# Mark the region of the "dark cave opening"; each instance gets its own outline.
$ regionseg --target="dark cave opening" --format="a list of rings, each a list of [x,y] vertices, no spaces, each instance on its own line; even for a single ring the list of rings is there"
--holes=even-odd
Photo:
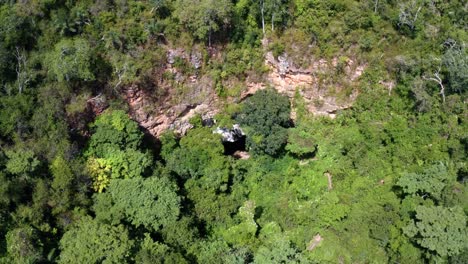
[[[232,142],[227,141],[223,141],[224,149],[224,154],[227,155],[232,155],[237,151],[245,151],[246,149],[246,136],[244,135],[245,136],[240,136],[236,141]]]

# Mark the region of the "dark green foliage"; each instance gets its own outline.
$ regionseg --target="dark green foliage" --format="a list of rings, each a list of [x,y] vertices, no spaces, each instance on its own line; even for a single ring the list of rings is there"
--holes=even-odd
[[[468,86],[468,52],[464,44],[460,45],[453,41],[446,44],[451,45],[449,46],[443,56],[443,62],[447,68],[450,85],[450,89],[454,92],[460,93],[465,92]]]
[[[30,117],[32,102],[32,98],[27,95],[21,94],[14,96],[2,96],[0,99],[0,109],[2,109],[0,112],[0,132],[2,136],[7,137],[12,137],[15,133],[21,136],[27,132],[28,128],[27,123]]]
[[[249,148],[253,153],[258,154],[265,153],[271,155],[278,155],[286,143],[287,137],[287,132],[286,128],[290,126],[290,105],[289,101],[286,97],[279,94],[273,90],[261,90],[250,97],[243,103],[241,112],[236,116],[236,120],[242,125],[246,126],[247,138],[247,143]]]
[[[467,135],[467,66],[466,1],[249,0],[47,1],[0,1],[0,263],[386,263],[466,263],[467,255],[468,170],[466,165]],[[157,119],[167,125],[160,115],[187,121],[179,109],[195,107],[194,112],[208,104],[208,112],[189,120],[195,127],[182,136],[168,132],[160,137],[157,145],[139,129],[139,124],[150,132],[159,131],[159,123],[144,122]],[[232,156],[226,155],[220,136],[212,132],[217,127],[229,127],[238,122],[247,136],[247,153],[237,152]],[[349,108],[333,112],[335,118],[312,116],[307,110],[319,107],[331,112],[333,104]],[[202,117],[217,112],[215,127],[203,127]],[[289,66],[272,62],[268,53],[287,58]],[[270,85],[280,85],[246,97],[251,91]],[[292,100],[274,90],[284,91]],[[176,54],[173,62],[167,54]]]
[[[30,45],[33,41],[32,39],[34,31],[34,27],[31,23],[32,21],[22,14],[19,13],[17,8],[13,5],[2,4],[0,7],[0,42],[7,48],[11,51],[17,46],[23,47]]]
[[[10,202],[9,191],[9,185],[11,184],[9,180],[8,180],[3,172],[1,172],[0,175],[0,207],[3,210],[7,208]]]

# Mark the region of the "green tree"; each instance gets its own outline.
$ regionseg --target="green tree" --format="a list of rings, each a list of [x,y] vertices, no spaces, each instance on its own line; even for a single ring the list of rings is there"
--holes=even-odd
[[[50,204],[53,208],[53,213],[56,214],[63,213],[70,209],[73,203],[73,196],[74,192],[73,187],[73,182],[75,177],[68,163],[62,156],[57,156],[52,162],[50,166],[50,170],[52,174],[53,178],[50,188],[51,190],[51,202]]]
[[[96,121],[91,126],[93,133],[84,156],[96,156],[101,157],[105,155],[109,150],[116,149],[124,150],[129,148],[131,149],[135,149],[139,148],[144,134],[138,129],[138,124],[129,118],[128,114],[121,110],[108,110],[97,117]]]
[[[84,217],[74,226],[64,234],[60,241],[60,246],[61,252],[58,263],[127,263],[130,257],[132,249],[134,245],[134,241],[129,238],[128,230],[122,225],[114,226],[101,223],[88,217]]]
[[[184,187],[187,192],[187,198],[194,202],[194,207],[197,218],[205,220],[209,225],[215,221],[222,221],[229,217],[236,211],[239,201],[235,201],[227,194],[229,191],[230,167],[229,159],[223,155],[224,149],[219,135],[212,132],[211,128],[203,127],[190,130],[187,135],[180,140],[179,146],[174,149],[166,159],[167,168],[177,174],[181,179],[185,180]],[[164,146],[162,150],[167,151]]]
[[[256,206],[254,201],[248,201],[244,202],[244,205],[239,208],[238,216],[241,218],[241,222],[237,225],[233,226],[226,230],[224,234],[225,240],[233,244],[242,245],[252,243],[255,238],[258,226],[254,219],[255,211]]]
[[[440,257],[455,256],[465,250],[468,244],[468,231],[466,223],[467,219],[465,214],[461,208],[457,207],[451,208],[447,208],[440,206],[417,206],[416,211],[415,220],[405,227],[403,228],[404,234],[413,239],[418,244],[424,248]]]
[[[247,144],[250,150],[257,154],[265,153],[271,155],[278,155],[286,143],[287,139],[287,129],[290,125],[290,104],[288,98],[279,94],[274,90],[261,90],[250,97],[243,103],[241,112],[236,116],[236,120],[242,125],[247,126],[245,130],[247,135]]]
[[[241,249],[235,249],[230,247],[225,241],[219,240],[199,240],[197,244],[193,245],[191,249],[191,254],[195,255],[198,263],[214,264],[221,263],[226,263],[239,264],[246,263],[248,256],[248,251]]]
[[[9,187],[11,183],[7,178],[3,172],[0,172],[0,207],[2,210],[3,211],[7,208],[10,202],[9,191]]]
[[[149,152],[143,152],[139,150],[143,134],[138,128],[137,123],[130,119],[124,111],[116,110],[118,111],[107,111],[99,116],[92,126],[94,133],[89,142],[85,154],[87,158],[87,168],[93,180],[93,189],[101,193],[108,185],[111,179],[130,178],[142,176],[152,164],[152,158]]]
[[[275,25],[282,24],[284,25],[286,21],[286,18],[288,14],[287,9],[289,0],[261,0],[262,16],[262,26],[265,27],[264,16],[268,16],[270,17],[271,29],[273,32],[275,29]],[[265,31],[264,27],[262,31]]]
[[[76,38],[72,39],[63,39],[55,45],[54,51],[48,56],[47,60],[50,72],[59,82],[65,81],[67,82],[81,80],[87,81],[94,80],[95,77],[92,68],[92,49],[86,40],[81,38]]]
[[[147,264],[183,264],[188,263],[183,257],[180,253],[177,253],[167,245],[157,242],[152,239],[147,232],[144,238],[140,245],[140,249],[136,255],[136,263]]]
[[[286,148],[286,150],[295,155],[299,157],[304,157],[309,155],[315,152],[317,148],[317,142],[312,132],[312,129],[303,123],[299,123],[295,127],[288,130],[288,138]]]
[[[36,263],[42,259],[42,252],[41,243],[37,231],[33,228],[29,226],[12,229],[8,232],[6,236],[7,246],[7,258],[13,263],[23,264]]]
[[[301,256],[288,239],[284,238],[279,238],[272,241],[265,245],[260,246],[256,252],[254,258],[254,264],[260,264],[281,263],[290,264],[297,263],[301,263]]]
[[[442,60],[447,69],[450,83],[450,89],[455,92],[459,92],[460,93],[465,92],[468,86],[468,50],[465,48],[466,44],[459,45],[453,40],[447,42],[450,46],[446,51],[443,56]]]
[[[106,194],[101,198],[102,194],[98,194],[95,207],[97,218],[111,222],[122,220],[117,218],[124,218],[129,222],[137,227],[142,225],[148,229],[158,231],[163,226],[169,225],[177,220],[180,212],[180,199],[176,192],[176,186],[165,177],[159,178],[154,176],[146,179],[139,178],[116,180],[112,180]]]
[[[16,134],[23,135],[26,131],[28,127],[28,121],[34,106],[33,100],[34,100],[32,96],[22,94],[18,94],[13,96],[0,96],[0,134],[5,137],[10,137]]]
[[[444,164],[437,164],[425,169],[423,173],[406,173],[398,180],[397,185],[403,188],[403,191],[407,194],[430,195],[434,200],[440,201],[444,189],[448,184],[451,177]]]
[[[33,39],[32,39],[34,31],[33,29],[32,20],[27,17],[22,15],[16,10],[15,5],[7,4],[3,4],[0,7],[0,43],[2,43],[7,47],[11,49],[17,46],[23,47],[34,43]]]
[[[16,150],[8,150],[4,152],[8,158],[6,165],[6,170],[12,174],[23,177],[30,177],[31,175],[36,169],[40,163],[40,162],[35,156],[33,151],[24,149],[20,149]]]
[[[232,9],[232,5],[231,1],[225,0],[179,0],[176,9],[176,15],[180,22],[188,28],[198,39],[205,40],[207,39],[209,46],[211,46],[212,36],[215,33],[226,27],[230,24]]]
[[[208,175],[208,171],[221,173],[226,171],[226,161],[223,156],[224,148],[221,142],[219,135],[215,134],[208,128],[199,128],[189,131],[187,135],[180,140],[178,148],[175,148],[170,155],[164,154],[169,152],[166,148],[170,146],[174,146],[174,142],[169,139],[165,140],[166,144],[162,148],[163,153],[166,157],[167,167],[183,178],[199,177],[204,175]],[[213,185],[219,185],[220,182],[212,176]],[[218,179],[222,181],[226,179]]]

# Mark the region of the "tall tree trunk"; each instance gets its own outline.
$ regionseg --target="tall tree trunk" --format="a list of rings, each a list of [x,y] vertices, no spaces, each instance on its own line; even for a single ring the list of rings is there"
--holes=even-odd
[[[211,47],[211,38],[212,32],[210,28],[208,38],[209,43],[209,47]]]
[[[271,20],[271,28],[273,32],[274,30],[274,18],[275,16],[273,12]]]
[[[261,0],[261,6],[262,26],[263,35],[265,35],[265,26],[264,11],[264,0]]]

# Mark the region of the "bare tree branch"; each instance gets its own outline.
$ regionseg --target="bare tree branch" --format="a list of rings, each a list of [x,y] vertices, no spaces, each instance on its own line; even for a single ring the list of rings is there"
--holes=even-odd
[[[443,101],[444,104],[445,102],[445,88],[442,82],[442,80],[439,74],[440,72],[440,66],[437,71],[433,74],[433,77],[429,77],[423,76],[421,77],[426,80],[430,80],[436,82],[440,87],[440,91],[439,93],[441,94]]]
[[[27,58],[24,49],[20,49],[17,45],[15,51],[15,56],[17,60],[16,70],[17,76],[18,92],[21,94],[25,87],[29,82],[30,80],[26,65],[27,63]]]
[[[127,63],[123,63],[125,64],[120,68],[116,68],[114,72],[115,72],[116,76],[117,74],[118,81],[114,87],[113,89],[117,92],[117,89],[121,84],[126,73],[128,68],[128,64]]]

